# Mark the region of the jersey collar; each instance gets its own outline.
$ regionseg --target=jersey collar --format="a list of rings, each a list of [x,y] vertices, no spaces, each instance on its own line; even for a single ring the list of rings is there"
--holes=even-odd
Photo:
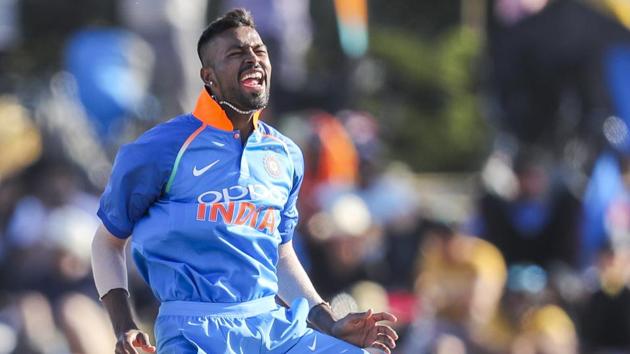
[[[197,101],[196,106],[192,114],[204,123],[217,129],[228,131],[233,131],[234,128],[232,123],[225,112],[215,100],[210,95],[205,88],[203,88]],[[260,111],[254,113],[253,118],[254,129],[257,130]]]

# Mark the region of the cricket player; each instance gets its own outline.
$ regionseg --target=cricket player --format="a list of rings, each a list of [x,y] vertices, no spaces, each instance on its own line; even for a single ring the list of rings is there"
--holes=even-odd
[[[198,40],[198,52],[202,65],[200,72],[204,85],[193,113],[176,117],[147,131],[134,142],[120,148],[109,182],[101,198],[98,214],[102,222],[94,237],[92,251],[94,277],[97,289],[110,316],[117,338],[116,353],[158,352],[162,354],[217,353],[390,353],[398,336],[394,330],[380,321],[397,321],[390,313],[353,313],[341,319],[335,319],[329,306],[317,293],[295,254],[291,240],[298,217],[296,202],[304,173],[303,154],[293,142],[268,125],[258,120],[259,113],[268,103],[272,70],[266,48],[255,28],[253,20],[247,11],[237,8],[211,23]],[[134,322],[128,300],[125,247],[129,240],[138,270],[161,303],[155,326],[156,348]],[[277,304],[276,297],[289,304],[288,308]]]

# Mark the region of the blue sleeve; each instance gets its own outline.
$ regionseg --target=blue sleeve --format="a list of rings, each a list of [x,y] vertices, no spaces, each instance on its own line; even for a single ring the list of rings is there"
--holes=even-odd
[[[293,184],[286,205],[282,212],[280,222],[278,228],[281,238],[281,243],[283,244],[288,242],[293,238],[293,234],[298,222],[298,215],[297,203],[299,191],[304,177],[304,163],[302,154],[299,148],[293,143],[287,144],[294,166]]]
[[[185,137],[190,129],[180,129],[181,124],[174,124],[169,122],[155,127],[144,134],[134,142],[121,147],[116,157],[109,181],[101,197],[99,209],[97,214],[107,229],[115,236],[121,238],[126,238],[130,236],[137,221],[142,218],[153,203],[161,196],[163,188],[167,181],[178,150]]]

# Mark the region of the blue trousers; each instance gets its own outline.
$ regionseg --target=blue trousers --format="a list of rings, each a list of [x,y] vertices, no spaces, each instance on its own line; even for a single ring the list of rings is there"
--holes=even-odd
[[[162,303],[155,326],[158,354],[254,354],[258,353],[273,354],[287,353],[294,354],[306,353],[355,354],[365,354],[367,351],[343,341],[307,327],[306,320],[309,308],[305,299],[296,300],[289,309],[277,305],[272,296],[247,302],[231,304],[175,301]]]

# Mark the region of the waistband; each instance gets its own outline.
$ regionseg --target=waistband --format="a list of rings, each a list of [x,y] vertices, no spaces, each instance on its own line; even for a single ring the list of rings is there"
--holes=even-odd
[[[196,316],[239,317],[250,317],[259,315],[263,313],[270,312],[278,307],[273,296],[269,296],[249,301],[237,303],[219,303],[203,302],[181,301],[169,301],[161,303],[158,316]]]

